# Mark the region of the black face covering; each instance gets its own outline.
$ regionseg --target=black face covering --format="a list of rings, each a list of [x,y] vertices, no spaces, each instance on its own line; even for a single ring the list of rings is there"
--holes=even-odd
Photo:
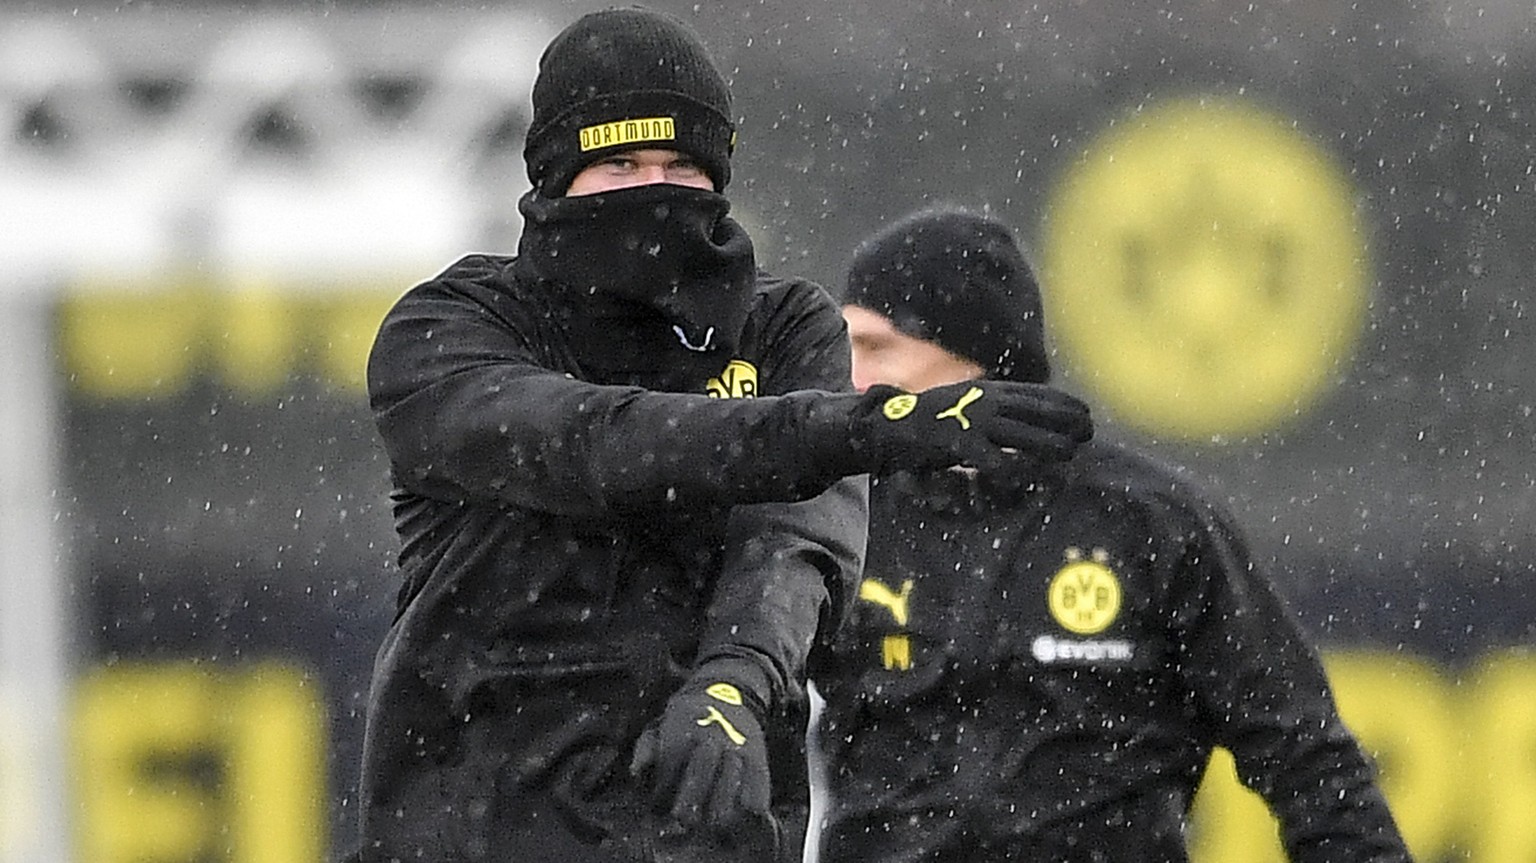
[[[733,352],[742,333],[755,283],[755,262],[750,238],[739,224],[727,217],[729,201],[715,192],[668,184],[653,184],[582,196],[548,199],[530,191],[518,205],[525,221],[517,261],[538,278],[556,283],[573,294],[571,300],[579,314],[583,297],[612,314],[612,304],[641,306],[659,313],[660,321],[684,347],[697,352]]]

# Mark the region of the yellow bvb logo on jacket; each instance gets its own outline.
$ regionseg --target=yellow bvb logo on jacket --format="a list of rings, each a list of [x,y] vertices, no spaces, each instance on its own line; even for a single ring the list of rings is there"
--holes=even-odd
[[[755,366],[749,362],[739,359],[732,359],[717,377],[710,378],[706,384],[706,391],[711,398],[754,398],[758,392],[758,372]]]
[[[1117,616],[1121,605],[1121,590],[1118,578],[1108,565],[1107,556],[1102,550],[1096,548],[1090,558],[1085,559],[1078,548],[1067,549],[1067,562],[1053,578],[1048,588],[1047,599],[1051,615],[1065,629],[1081,635],[1098,633],[1107,628]]]

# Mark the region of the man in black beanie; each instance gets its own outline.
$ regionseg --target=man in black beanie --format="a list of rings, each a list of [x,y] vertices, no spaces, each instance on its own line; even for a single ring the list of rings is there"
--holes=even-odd
[[[979,367],[976,377],[1044,383],[1050,376],[1039,290],[1032,272],[1006,225],[961,210],[941,208],[919,212],[868,239],[857,251],[848,275],[844,298],[845,314],[873,324],[868,315],[883,317],[893,329],[919,342],[931,343],[950,355],[968,359]],[[872,365],[888,355],[876,350],[862,350],[854,381],[859,384],[859,372],[874,372]],[[854,326],[855,333],[866,334],[870,327]]]
[[[525,155],[532,188],[520,202],[525,221],[517,256],[472,255],[404,295],[384,319],[367,366],[370,402],[390,466],[402,576],[395,620],[378,654],[369,701],[360,797],[361,861],[773,861],[798,859],[806,827],[805,665],[841,622],[854,594],[866,544],[868,473],[909,466],[1066,459],[1092,433],[1086,407],[1069,396],[1037,384],[850,393],[848,336],[836,305],[819,285],[759,272],[749,236],[729,216],[725,190],[736,136],[728,89],[695,34],[674,19],[631,7],[583,16],[550,43],[541,61]]]
[[[1226,514],[1180,473],[1124,448],[1095,439],[1061,464],[1024,460],[1000,468],[913,470],[872,478],[868,555],[855,609],[813,679],[825,702],[818,731],[830,799],[820,846],[822,860],[850,863],[1021,861],[1025,863],[1185,863],[1184,818],[1214,745],[1233,751],[1240,773],[1280,817],[1284,844],[1296,863],[1405,863],[1409,858],[1368,762],[1338,714],[1318,660]],[[861,388],[889,384],[916,389],[996,378],[1044,383],[1049,377],[1039,285],[1005,224],[963,210],[943,208],[911,214],[859,246],[849,274],[844,312],[853,338],[853,378]]]

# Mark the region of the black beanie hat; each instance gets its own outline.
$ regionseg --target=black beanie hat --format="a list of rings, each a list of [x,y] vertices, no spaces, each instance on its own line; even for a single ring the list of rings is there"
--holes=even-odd
[[[1007,225],[960,209],[942,208],[915,212],[860,243],[849,272],[844,302],[884,315],[903,333],[938,345],[981,366],[988,378],[1045,383],[1051,373],[1045,345],[1042,303],[1038,283]]]
[[[532,92],[533,116],[524,151],[529,178],[543,197],[563,196],[573,177],[589,164],[620,151],[651,147],[678,150],[696,159],[714,182],[716,191],[723,191],[730,178],[730,158],[735,142],[729,89],[697,34],[674,18],[637,7],[592,12],[580,18],[555,37],[543,53]]]

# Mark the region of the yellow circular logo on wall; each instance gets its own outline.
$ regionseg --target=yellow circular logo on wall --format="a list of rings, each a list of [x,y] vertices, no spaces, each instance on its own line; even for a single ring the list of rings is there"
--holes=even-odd
[[[1283,118],[1237,100],[1182,99],[1139,112],[1117,123],[1083,154],[1051,197],[1043,233],[1042,270],[1048,325],[1074,376],[1128,423],[1148,432],[1195,440],[1268,431],[1305,411],[1351,353],[1367,304],[1367,253],[1349,179],[1322,149]]]

